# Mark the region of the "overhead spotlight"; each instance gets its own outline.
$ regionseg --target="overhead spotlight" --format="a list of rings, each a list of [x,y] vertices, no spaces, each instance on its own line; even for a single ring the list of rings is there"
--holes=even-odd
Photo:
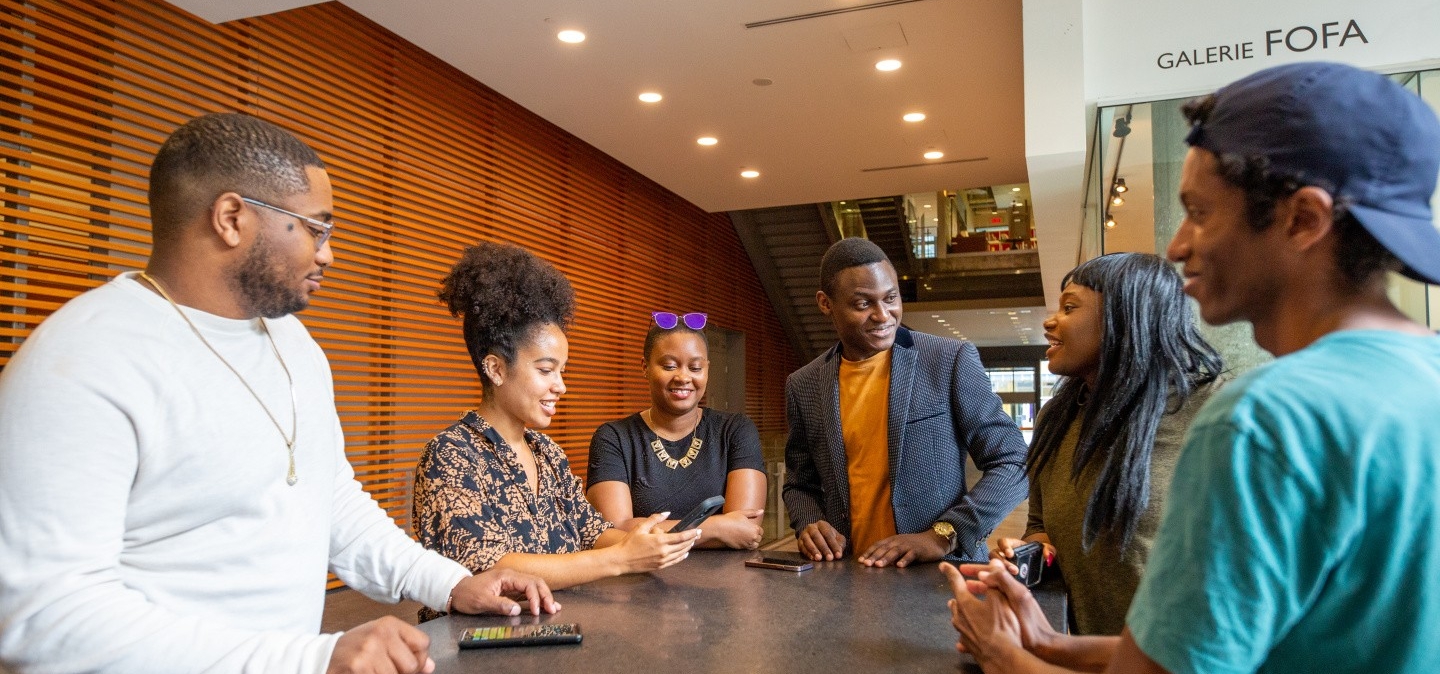
[[[1123,198],[1117,194],[1112,197],[1111,202],[1114,207],[1123,206],[1125,202]]]
[[[1116,227],[1116,222],[1113,216],[1108,216],[1108,214],[1104,222],[1104,225],[1107,229]]]
[[[1017,187],[1012,187],[1011,190],[1013,192],[1017,192],[1021,191],[1021,187],[1015,186]]]
[[[924,153],[923,156],[926,159],[933,160],[942,158],[944,155],[944,153],[940,151],[931,150]]]
[[[653,92],[645,92],[638,95],[640,101],[648,103],[655,103],[660,101],[664,98],[661,94]]]
[[[751,179],[759,177],[760,173],[755,170],[748,170],[744,170],[739,174],[744,178]]]
[[[697,144],[704,146],[711,146],[716,145],[718,141],[715,137],[701,137],[697,139]]]
[[[1115,118],[1112,135],[1117,138],[1123,138],[1129,134],[1131,130],[1129,124],[1132,118],[1128,115]]]
[[[913,123],[922,121],[926,119],[926,114],[919,112],[910,112],[912,113],[907,113],[902,116],[903,121]]]
[[[882,71],[893,71],[897,70],[902,66],[901,61],[894,59],[879,60],[875,65],[875,69]]]
[[[1123,193],[1128,191],[1128,187],[1123,177],[1116,177],[1113,191],[1117,193]]]
[[[557,34],[557,38],[562,41],[567,43],[576,44],[582,42],[586,39],[586,35],[582,32],[577,30],[562,30]]]

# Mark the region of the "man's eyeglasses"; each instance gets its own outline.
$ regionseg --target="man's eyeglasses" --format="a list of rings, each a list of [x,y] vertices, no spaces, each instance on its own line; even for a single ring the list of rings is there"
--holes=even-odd
[[[334,223],[323,221],[305,216],[280,208],[252,198],[241,196],[242,201],[250,204],[268,209],[299,219],[309,228],[315,241],[315,245],[317,250],[324,246],[333,233]]]
[[[706,326],[707,314],[703,313],[688,313],[681,315],[671,312],[652,312],[652,316],[655,322],[661,329],[668,330],[674,329],[683,320],[684,324],[691,330],[701,330]]]

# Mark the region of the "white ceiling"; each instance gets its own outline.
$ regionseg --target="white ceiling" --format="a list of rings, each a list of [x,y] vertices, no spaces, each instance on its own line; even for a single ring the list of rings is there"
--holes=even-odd
[[[1040,306],[957,310],[951,309],[936,309],[921,303],[905,303],[903,321],[906,326],[930,334],[969,340],[980,346],[1046,345],[1043,324],[1047,316],[1045,307]]]
[[[429,0],[342,0],[346,5],[710,212],[1026,182],[1023,131],[1021,3],[1011,0],[921,0],[755,28],[744,24],[797,15],[876,4],[873,0]],[[304,0],[171,0],[174,4],[215,22],[307,4]],[[563,29],[581,29],[589,39],[575,46],[555,37]],[[879,72],[873,65],[885,57],[903,61],[899,71]],[[647,105],[636,98],[643,91],[659,91],[665,100]],[[929,117],[916,125],[901,121],[902,113],[922,111]],[[939,161],[926,161],[921,154],[932,148],[946,153]],[[720,139],[715,147],[698,146],[695,139],[707,135]],[[749,181],[738,174],[747,167],[762,173]],[[769,87],[753,84],[759,77],[774,81]]]
[[[1021,3],[1015,0],[919,0],[749,29],[746,23],[881,3],[876,0],[545,0],[340,0],[346,5],[704,209],[713,212],[1028,182],[1024,149]],[[907,306],[906,323],[925,332],[965,337],[980,345],[1043,344],[1043,308],[925,311]],[[169,0],[209,21],[220,22],[313,4],[312,0]],[[566,28],[584,31],[588,40],[576,46],[559,41],[555,35]],[[884,58],[899,58],[904,65],[895,72],[879,72],[873,65]],[[665,99],[651,106],[636,99],[641,91],[658,91]],[[928,115],[922,123],[905,123],[900,116],[917,110]],[[705,134],[719,138],[717,146],[701,147],[694,141]],[[940,161],[926,161],[921,155],[932,148],[946,153]],[[762,172],[752,181],[738,176],[745,167]],[[759,77],[774,81],[769,87],[753,84]]]

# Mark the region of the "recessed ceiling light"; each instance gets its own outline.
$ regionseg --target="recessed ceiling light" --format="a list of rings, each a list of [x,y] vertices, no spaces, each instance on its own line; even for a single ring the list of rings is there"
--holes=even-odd
[[[932,205],[930,204],[924,204],[923,207],[929,209],[927,208],[932,208]]]
[[[581,43],[586,39],[586,35],[582,32],[577,30],[564,30],[557,33],[557,38],[563,42],[574,44]]]
[[[940,318],[940,315],[931,315],[932,318]]]
[[[696,140],[697,144],[705,146],[712,146],[717,144],[718,140],[713,137],[705,136],[707,137],[701,137]]]
[[[903,115],[902,119],[906,122],[919,122],[925,120],[927,116],[923,113],[917,112],[911,112]]]
[[[946,323],[946,320],[944,319],[938,319],[938,322],[941,323]]]
[[[648,103],[655,103],[661,101],[663,97],[661,94],[654,92],[645,92],[638,95],[639,100]]]
[[[760,173],[755,170],[748,169],[741,171],[740,175],[744,178],[751,179],[759,177]]]
[[[900,61],[895,59],[887,59],[879,61],[875,65],[875,69],[882,71],[894,71],[899,69],[902,65]]]
[[[1017,192],[1021,191],[1021,188],[1019,187],[1012,187],[1012,192]]]
[[[933,160],[942,158],[944,155],[944,153],[940,151],[936,151],[932,150],[924,153],[923,158]]]

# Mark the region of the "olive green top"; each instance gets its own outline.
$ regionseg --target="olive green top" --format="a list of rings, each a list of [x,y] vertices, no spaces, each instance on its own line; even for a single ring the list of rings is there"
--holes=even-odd
[[[1149,501],[1128,546],[1122,551],[1104,537],[1097,540],[1088,553],[1082,550],[1082,535],[1085,512],[1103,463],[1097,454],[1076,481],[1070,478],[1081,422],[1078,415],[1054,455],[1031,484],[1026,536],[1045,532],[1056,550],[1055,561],[1066,579],[1077,635],[1119,635],[1124,628],[1126,612],[1137,588],[1154,541],[1186,431],[1197,412],[1213,392],[1223,386],[1224,378],[1197,388],[1182,408],[1161,418],[1151,455]]]

